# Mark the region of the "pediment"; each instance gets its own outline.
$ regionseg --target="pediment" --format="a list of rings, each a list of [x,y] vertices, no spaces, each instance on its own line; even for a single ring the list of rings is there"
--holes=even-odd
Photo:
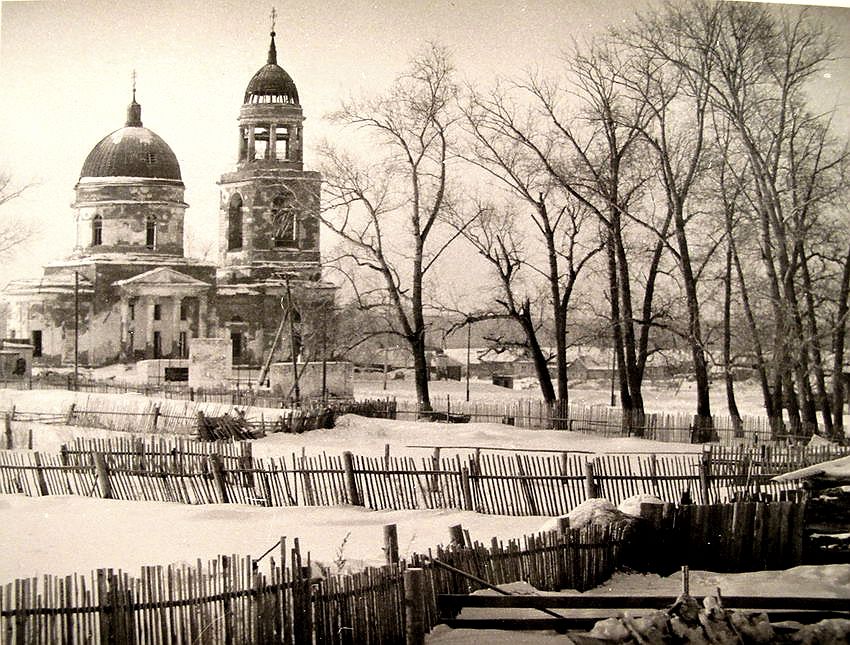
[[[168,267],[159,267],[131,277],[114,282],[114,285],[120,287],[166,286],[185,287],[211,287],[209,283],[203,281]]]

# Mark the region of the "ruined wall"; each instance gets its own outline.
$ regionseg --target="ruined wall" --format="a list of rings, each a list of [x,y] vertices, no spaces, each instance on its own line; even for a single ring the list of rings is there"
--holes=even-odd
[[[227,386],[227,381],[232,371],[231,348],[229,339],[217,338],[199,338],[194,340],[190,347],[188,364],[189,368],[189,386],[193,388],[219,388]]]
[[[326,380],[327,396],[332,397],[345,397],[353,395],[353,365],[348,362],[328,362],[326,370]],[[298,363],[300,397],[322,397],[322,363]],[[288,396],[292,390],[293,382],[293,367],[291,362],[272,363],[269,376],[269,380],[272,391],[277,395]]]

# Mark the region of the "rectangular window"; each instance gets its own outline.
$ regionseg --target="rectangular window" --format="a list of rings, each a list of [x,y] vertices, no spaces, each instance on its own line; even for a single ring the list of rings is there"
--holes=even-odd
[[[43,349],[42,344],[42,330],[33,330],[32,333],[33,357],[41,357]]]
[[[165,367],[165,381],[170,382],[184,382],[188,381],[188,367]]]
[[[161,305],[159,304],[154,304],[153,313],[153,320],[157,321],[161,320]]]
[[[188,304],[186,300],[180,300],[180,320],[185,322],[188,318]]]
[[[155,331],[153,335],[153,358],[161,358],[162,356],[161,334],[159,331]]]
[[[135,319],[135,300],[133,299],[134,300],[130,300],[128,304],[129,308],[129,320],[134,321]]]
[[[188,358],[188,339],[187,332],[180,330],[178,338],[178,358]]]

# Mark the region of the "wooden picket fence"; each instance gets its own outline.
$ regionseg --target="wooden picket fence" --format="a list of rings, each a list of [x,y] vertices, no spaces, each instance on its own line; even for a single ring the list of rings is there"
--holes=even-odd
[[[656,506],[656,515],[640,528],[620,523],[540,533],[505,542],[494,538],[489,545],[465,540],[377,568],[340,576],[325,568],[323,575],[311,577],[316,568],[303,556],[299,540],[280,539],[267,563],[251,556],[221,556],[206,563],[146,566],[135,576],[120,570],[100,569],[90,574],[19,579],[0,586],[0,631],[7,643],[131,643],[135,645],[282,643],[288,645],[320,643],[373,645],[405,642],[406,613],[411,606],[421,617],[420,628],[429,631],[441,621],[440,598],[446,595],[470,594],[483,586],[525,581],[540,591],[585,590],[598,586],[624,564],[641,571],[671,570],[683,563],[718,571],[735,571],[794,566],[801,563],[804,505],[787,502],[705,506]],[[404,585],[405,572],[421,568],[423,579],[420,594],[412,596]]]
[[[427,631],[438,621],[437,595],[443,593],[467,593],[477,588],[464,578],[435,565],[434,560],[487,578],[494,585],[523,579],[544,590],[592,588],[608,578],[616,568],[623,542],[623,528],[608,526],[529,536],[504,543],[495,540],[488,548],[478,543],[466,546],[438,547],[427,555],[413,554],[409,560],[352,574],[310,578],[309,560],[303,558],[297,538],[290,549],[282,537],[276,556],[263,571],[252,556],[222,556],[205,564],[143,567],[138,577],[119,570],[101,569],[91,574],[20,579],[0,587],[0,632],[8,643],[132,643],[137,645],[282,643],[292,645],[319,643],[376,645],[405,642],[404,570],[421,566],[425,572],[425,592],[420,598]]]
[[[129,500],[167,501],[191,504],[232,503],[266,506],[330,506],[349,503],[377,510],[457,509],[504,515],[563,515],[590,497],[604,497],[616,504],[636,494],[652,494],[669,503],[685,500],[703,504],[766,496],[779,499],[795,489],[794,482],[771,482],[775,475],[833,457],[830,447],[806,450],[765,446],[754,449],[713,447],[698,453],[668,454],[503,453],[478,450],[446,456],[437,449],[425,457],[399,456],[367,457],[347,452],[341,455],[294,453],[288,458],[254,459],[250,442],[212,443],[156,437],[145,439],[77,440],[57,453],[0,451],[0,493],[35,496],[72,494]]]
[[[435,397],[431,399],[432,411],[422,411],[417,401],[409,399],[400,399],[397,403],[396,413],[399,418],[428,418],[450,422],[478,422],[501,423],[525,428],[566,430],[608,437],[637,436],[661,442],[690,443],[701,443],[709,440],[723,444],[805,441],[808,437],[796,437],[786,433],[774,435],[767,417],[744,416],[737,427],[731,416],[716,414],[712,416],[713,429],[704,435],[694,429],[694,414],[649,412],[642,414],[629,413],[621,408],[601,405],[568,404],[558,401],[550,403],[540,399],[489,400],[463,401],[447,397]]]

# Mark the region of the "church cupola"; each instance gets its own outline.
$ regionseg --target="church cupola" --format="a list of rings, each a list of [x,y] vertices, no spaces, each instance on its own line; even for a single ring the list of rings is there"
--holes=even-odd
[[[257,71],[248,83],[239,117],[239,145],[238,164],[256,164],[268,165],[291,164],[300,168],[302,161],[302,124],[304,120],[296,86],[290,75],[278,64],[273,12],[267,63]]]
[[[75,190],[76,198],[73,205],[77,223],[76,253],[81,255],[126,253],[182,256],[184,213],[187,205],[184,201],[184,186],[177,157],[169,145],[153,131],[142,126],[141,107],[136,98],[134,73],[132,100],[128,107],[125,125],[107,135],[94,146],[84,161]]]

